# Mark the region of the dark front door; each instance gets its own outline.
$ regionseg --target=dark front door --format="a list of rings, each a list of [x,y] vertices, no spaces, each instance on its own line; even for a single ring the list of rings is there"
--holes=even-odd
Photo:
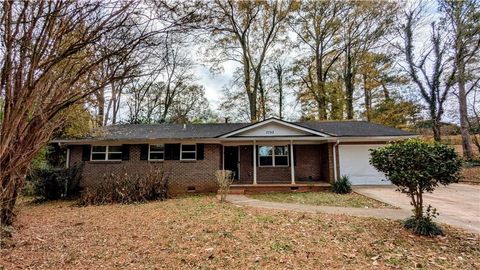
[[[238,179],[238,172],[239,154],[239,150],[238,146],[229,146],[224,148],[224,166],[225,170],[229,170],[234,172],[234,176],[237,181]]]

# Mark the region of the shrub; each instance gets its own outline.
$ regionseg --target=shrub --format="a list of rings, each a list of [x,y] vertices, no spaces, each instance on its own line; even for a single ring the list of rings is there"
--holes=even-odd
[[[384,147],[371,150],[371,156],[370,163],[378,170],[384,173],[393,184],[397,186],[397,190],[408,195],[411,199],[414,214],[413,218],[417,221],[408,221],[409,228],[416,228],[416,224],[426,229],[432,228],[431,223],[436,214],[432,216],[429,212],[426,220],[424,216],[423,195],[426,192],[433,192],[436,187],[440,184],[445,185],[459,181],[460,176],[461,162],[454,149],[445,145],[438,143],[429,143],[421,141],[417,139],[412,139],[402,142],[390,144]],[[436,235],[427,233],[423,235]]]
[[[419,219],[412,217],[405,220],[404,223],[405,228],[409,229],[416,234],[426,236],[430,236],[430,237],[438,235],[443,235],[443,231],[438,225],[433,222],[433,220],[438,214],[435,208],[433,208],[429,205],[423,217]]]
[[[115,173],[105,174],[101,180],[85,188],[81,195],[80,201],[80,205],[96,205],[112,203],[124,203],[143,202],[151,200],[164,200],[168,198],[168,174],[161,169],[149,169],[145,172],[141,174],[138,173],[134,174],[129,173],[127,169],[123,168],[122,172],[118,174]]]
[[[55,200],[63,198],[69,198],[77,196],[80,190],[79,185],[82,172],[82,165],[76,165],[68,168],[62,168],[40,167],[32,170],[32,171],[27,178],[27,182],[22,192],[25,195],[36,197],[41,200]]]
[[[220,195],[220,202],[224,202],[228,193],[229,193],[230,187],[234,180],[234,172],[227,170],[217,170],[216,173],[216,178],[219,189],[218,191]]]
[[[332,191],[339,194],[346,194],[351,192],[352,190],[350,181],[348,176],[345,175],[343,176],[332,184]]]

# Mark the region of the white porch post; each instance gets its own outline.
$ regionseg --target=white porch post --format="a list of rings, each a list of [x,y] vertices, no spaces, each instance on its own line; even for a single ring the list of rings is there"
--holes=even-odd
[[[66,168],[69,168],[70,166],[70,148],[67,148],[66,157]]]
[[[294,161],[293,144],[293,140],[290,140],[290,152],[291,174],[291,183],[292,185],[295,184],[295,174]]]
[[[257,183],[257,158],[256,160],[257,153],[256,146],[256,142],[254,139],[253,144],[253,184],[256,185]]]

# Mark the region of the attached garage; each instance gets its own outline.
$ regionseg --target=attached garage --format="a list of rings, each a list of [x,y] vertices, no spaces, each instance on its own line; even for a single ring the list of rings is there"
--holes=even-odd
[[[385,180],[385,177],[383,173],[377,171],[374,167],[369,164],[370,154],[369,150],[383,146],[378,144],[372,144],[368,145],[364,144],[346,144],[338,146],[340,176],[347,175],[353,185],[387,185],[391,183]]]

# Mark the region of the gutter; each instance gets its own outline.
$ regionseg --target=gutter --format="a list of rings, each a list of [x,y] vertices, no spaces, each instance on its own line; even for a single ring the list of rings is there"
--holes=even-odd
[[[334,173],[334,181],[337,181],[338,180],[337,171],[337,162],[336,151],[337,153],[336,149],[337,149],[340,142],[341,141],[337,140],[333,147],[333,157]]]

